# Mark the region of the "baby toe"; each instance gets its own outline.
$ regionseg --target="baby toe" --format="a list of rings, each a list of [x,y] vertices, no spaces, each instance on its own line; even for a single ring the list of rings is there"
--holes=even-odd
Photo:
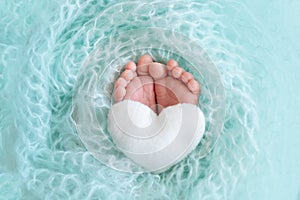
[[[136,64],[133,62],[131,61],[127,63],[125,67],[127,70],[130,70],[135,72],[137,67],[136,68]]]
[[[122,101],[124,97],[126,94],[126,89],[124,87],[120,86],[118,87],[114,90],[114,98],[116,102]]]
[[[189,81],[187,85],[190,91],[193,92],[193,93],[198,95],[200,92],[200,84],[195,80],[193,79]]]
[[[193,75],[191,73],[187,72],[183,72],[181,78],[181,79],[186,85],[190,80],[194,79]]]
[[[126,70],[121,74],[121,78],[122,77],[127,81],[131,81],[134,77],[134,72],[130,70],[126,69],[128,70]]]
[[[120,77],[120,79],[119,77],[115,83],[114,87],[116,88],[120,86],[124,87],[124,89],[127,85],[127,82],[124,78]]]
[[[137,74],[140,76],[144,76],[149,75],[149,68],[148,64],[143,64],[145,65],[138,65],[137,70]]]
[[[174,67],[172,71],[172,75],[174,78],[178,78],[182,76],[181,75],[184,71],[182,68],[178,67]]]
[[[167,64],[167,68],[168,70],[172,70],[174,67],[178,67],[178,63],[174,60],[172,60],[172,59],[168,61]]]
[[[141,56],[139,60],[138,59],[137,74],[141,76],[145,76],[149,75],[149,66],[147,66],[151,63],[153,63],[153,60],[151,56],[146,54],[142,56]]]

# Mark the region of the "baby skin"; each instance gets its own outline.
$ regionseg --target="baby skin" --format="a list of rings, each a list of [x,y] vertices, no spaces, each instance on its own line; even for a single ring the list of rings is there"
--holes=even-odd
[[[125,100],[130,100],[142,103],[148,106],[158,115],[164,108],[181,103],[197,104],[200,92],[200,84],[196,81],[191,73],[187,72],[182,68],[178,64],[175,60],[169,60],[166,65],[153,61],[152,57],[148,55],[144,55],[139,58],[137,65],[131,61],[126,64],[125,70],[116,81],[114,87],[114,98],[116,103]]]

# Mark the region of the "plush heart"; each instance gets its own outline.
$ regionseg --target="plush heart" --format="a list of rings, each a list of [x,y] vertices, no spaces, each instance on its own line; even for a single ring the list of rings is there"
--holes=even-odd
[[[158,116],[147,106],[138,102],[127,100],[113,105],[109,112],[108,121],[108,129],[117,147],[128,157],[133,161],[147,170],[153,172],[162,172],[180,161],[192,151],[199,143],[203,135],[205,128],[205,121],[203,113],[197,106],[190,104],[179,104],[165,108]]]

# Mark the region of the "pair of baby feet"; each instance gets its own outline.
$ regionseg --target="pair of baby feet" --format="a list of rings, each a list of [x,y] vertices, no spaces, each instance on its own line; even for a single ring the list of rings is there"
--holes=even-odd
[[[182,68],[178,64],[175,60],[169,60],[166,65],[153,61],[152,57],[148,55],[142,55],[138,61],[137,65],[131,61],[126,64],[125,70],[116,81],[114,85],[114,98],[116,103],[125,100],[133,100],[144,104],[150,107],[155,113],[159,114],[163,108],[181,103],[197,104],[200,91],[200,84],[196,81],[191,73],[187,72]]]

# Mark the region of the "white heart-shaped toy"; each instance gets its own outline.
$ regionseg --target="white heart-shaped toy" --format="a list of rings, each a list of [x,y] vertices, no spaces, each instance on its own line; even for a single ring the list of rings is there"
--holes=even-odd
[[[201,139],[205,130],[205,121],[203,113],[196,105],[190,104],[179,104],[165,108],[158,116],[147,106],[138,102],[127,100],[114,104],[109,112],[108,121],[108,129],[117,147],[130,159],[147,170],[153,172],[161,172],[166,170],[183,159],[186,156],[197,146]]]

